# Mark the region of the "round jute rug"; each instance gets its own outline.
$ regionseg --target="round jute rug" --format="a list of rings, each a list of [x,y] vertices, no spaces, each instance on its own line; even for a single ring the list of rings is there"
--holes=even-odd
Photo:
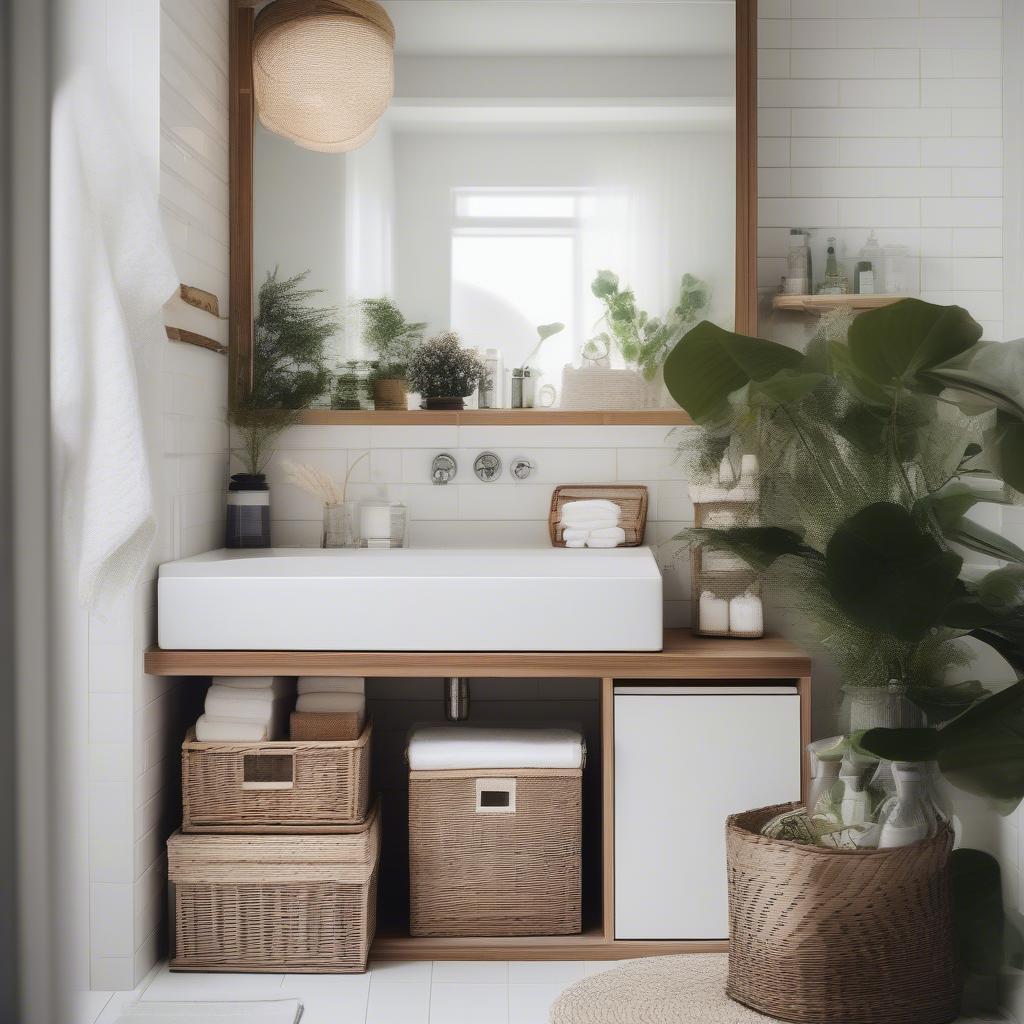
[[[550,1024],[753,1024],[772,1020],[728,998],[725,993],[727,958],[725,954],[659,956],[635,961],[586,978],[567,989],[551,1006]]]

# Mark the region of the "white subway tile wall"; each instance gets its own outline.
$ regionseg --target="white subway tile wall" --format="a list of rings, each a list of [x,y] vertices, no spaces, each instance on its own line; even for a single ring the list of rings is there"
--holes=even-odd
[[[682,545],[671,538],[694,522],[684,470],[675,452],[687,429],[650,426],[596,427],[548,426],[508,427],[316,427],[298,426],[284,432],[268,471],[272,495],[272,520],[275,545],[319,546],[322,532],[322,502],[288,482],[287,463],[303,461],[341,479],[352,466],[348,495],[355,500],[385,499],[402,501],[409,508],[410,538],[415,545],[462,546],[549,544],[547,521],[552,491],[559,483],[642,483],[650,489],[648,537],[666,577],[665,617],[668,625],[689,625],[690,593],[681,581],[676,555]],[[454,481],[444,486],[430,483],[430,463],[441,451],[454,455],[458,468]],[[503,463],[499,479],[484,484],[473,474],[473,460],[484,450],[496,453]],[[534,467],[527,481],[513,479],[508,465],[517,457],[526,457]]]
[[[145,577],[135,593],[102,618],[93,614],[88,625],[89,705],[89,856],[90,980],[94,989],[133,989],[165,950],[165,838],[176,825],[180,741],[197,689],[184,681],[158,679],[142,673],[142,654],[155,639],[155,568],[160,562],[221,546],[227,447],[226,424],[227,360],[206,350],[168,341],[152,359],[140,363],[139,372],[157,501],[158,536]],[[163,0],[146,11],[152,22],[138,40],[136,60],[148,68],[153,110],[134,94],[131,102],[152,132],[159,120],[158,175],[162,219],[181,281],[216,294],[222,319],[175,300],[165,309],[166,321],[226,343],[228,300],[228,4],[191,0]],[[116,0],[107,16],[112,25],[128,18],[130,0]]]
[[[1002,26],[1001,0],[862,0],[854,4],[823,0],[793,0],[759,7],[759,216],[760,232],[758,281],[762,294],[762,329],[793,336],[794,323],[771,315],[769,299],[785,273],[786,227],[814,228],[818,248],[833,234],[848,272],[872,228],[882,244],[905,244],[912,253],[909,290],[933,302],[963,304],[982,325],[988,338],[1002,338]]]

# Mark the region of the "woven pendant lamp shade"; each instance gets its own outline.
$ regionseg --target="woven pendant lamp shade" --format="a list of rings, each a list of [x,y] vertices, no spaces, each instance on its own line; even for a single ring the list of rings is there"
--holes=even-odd
[[[343,152],[357,148],[370,140],[394,92],[394,28],[385,10],[373,0],[274,0],[256,17],[253,56],[254,89],[258,118],[267,129],[305,148],[326,152]]]

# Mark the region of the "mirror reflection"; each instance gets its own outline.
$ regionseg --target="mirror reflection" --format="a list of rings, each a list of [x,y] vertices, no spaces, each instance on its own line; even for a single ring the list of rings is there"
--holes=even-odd
[[[734,4],[725,2],[531,3],[478,0],[393,0],[383,3],[395,30],[395,94],[368,141],[345,153],[307,150],[256,122],[254,153],[255,390],[267,406],[315,405],[340,409],[473,408],[646,409],[672,406],[661,382],[661,365],[678,338],[702,318],[731,328],[734,314],[735,187]]]

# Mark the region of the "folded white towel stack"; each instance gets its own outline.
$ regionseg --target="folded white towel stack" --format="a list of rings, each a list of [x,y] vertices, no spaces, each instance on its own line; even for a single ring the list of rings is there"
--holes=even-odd
[[[365,694],[365,679],[361,677],[299,677],[297,685],[297,692],[300,696],[309,693],[326,693],[333,692],[361,694]]]
[[[301,677],[297,683],[298,697],[295,708],[296,712],[322,715],[353,714],[357,715],[357,730],[361,732],[366,719],[365,679],[361,677]]]
[[[204,714],[196,723],[196,738],[202,742],[275,740],[284,736],[288,712],[292,702],[293,682],[286,677],[214,677],[206,694]]]
[[[566,502],[562,507],[559,520],[562,527],[562,538],[567,547],[614,548],[625,542],[625,533],[620,526],[621,508],[617,503],[603,499],[586,499]]]

